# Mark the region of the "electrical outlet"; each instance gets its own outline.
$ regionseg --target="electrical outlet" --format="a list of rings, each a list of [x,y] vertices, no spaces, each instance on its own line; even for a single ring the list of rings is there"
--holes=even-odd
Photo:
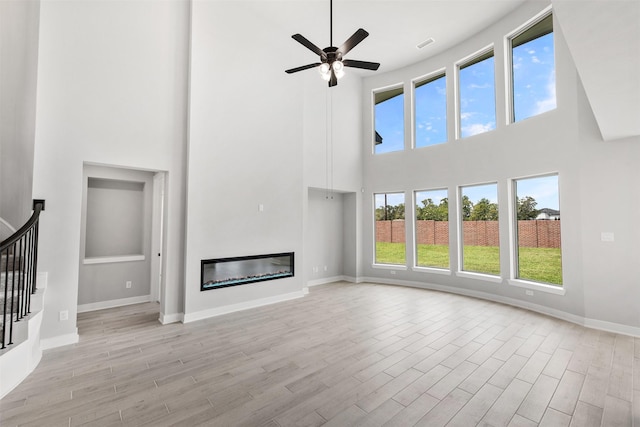
[[[126,281],[126,288],[129,289],[132,287],[132,282],[130,281]]]
[[[59,321],[64,321],[68,320],[69,316],[69,314],[68,310],[64,310],[59,312]]]
[[[325,272],[328,271],[328,265],[327,267],[325,264],[324,269]]]
[[[391,275],[395,275],[396,273],[396,271],[392,270],[390,272]]]
[[[534,294],[535,293],[531,290],[526,290],[525,293],[527,296],[533,296]]]

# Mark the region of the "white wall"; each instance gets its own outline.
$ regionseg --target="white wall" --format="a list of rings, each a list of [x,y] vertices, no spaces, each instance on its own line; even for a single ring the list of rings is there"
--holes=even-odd
[[[365,79],[363,86],[363,144],[365,195],[363,205],[363,273],[366,278],[422,286],[440,286],[451,291],[477,295],[530,307],[603,327],[614,325],[620,330],[629,327],[631,332],[638,334],[640,290],[635,284],[637,276],[632,267],[638,258],[638,239],[640,235],[638,198],[633,195],[639,176],[632,166],[640,157],[640,146],[636,138],[613,145],[602,141],[562,32],[562,26],[555,17],[557,109],[515,124],[506,125],[505,77],[503,37],[531,18],[547,5],[542,2],[530,2],[491,27],[444,53],[409,67]],[[455,195],[457,186],[498,181],[500,209],[501,283],[477,278],[459,277],[453,273],[445,275],[399,269],[391,276],[389,270],[372,266],[374,244],[372,194],[378,192],[404,191],[409,206],[413,190],[447,187],[449,191],[450,208],[455,219]],[[551,172],[558,172],[562,215],[562,257],[565,296],[537,291],[526,297],[524,289],[506,284],[510,274],[510,245],[508,199],[508,183],[510,179]],[[406,95],[411,93],[410,80],[446,66],[448,81],[449,143],[437,146],[380,155],[371,155],[373,136],[371,91],[403,81]],[[453,63],[492,43],[495,48],[497,102],[497,130],[461,140],[454,140]],[[458,270],[456,227],[450,227],[451,271]],[[600,241],[601,231],[616,231],[616,241],[608,244]],[[405,135],[411,135],[410,114],[405,114]],[[407,265],[413,265],[413,251],[408,244]],[[410,96],[406,96],[405,111],[411,111]],[[407,240],[412,240],[412,226],[407,226]],[[608,45],[618,43],[610,39]]]
[[[278,65],[272,67],[273,53],[282,50],[288,42],[269,30],[263,23],[262,9],[271,5],[260,2],[194,2],[192,13],[192,44],[189,153],[185,296],[185,317],[187,321],[222,311],[227,307],[267,299],[272,300],[303,295],[303,280],[299,272],[302,267],[302,201],[304,197],[302,163],[302,101],[300,80],[291,79]],[[296,277],[200,292],[200,264],[202,259],[286,252],[294,251]],[[243,55],[245,47],[257,43],[263,46],[258,55]]]
[[[166,261],[165,288],[161,309],[163,315],[176,317],[182,310],[184,175],[186,132],[189,5],[187,1],[119,2],[97,0],[89,1],[42,2],[41,9],[38,95],[33,193],[35,198],[46,198],[47,205],[41,221],[39,271],[48,272],[48,289],[42,335],[47,347],[76,339],[76,311],[78,295],[78,264],[80,244],[83,162],[137,169],[168,172],[165,256]],[[58,311],[69,310],[69,321],[58,321]]]
[[[325,190],[310,188],[308,192],[308,220],[306,224],[307,233],[305,239],[305,270],[309,281],[319,281],[323,279],[339,277],[344,274],[344,264],[343,240],[346,231],[344,227],[344,198],[342,193],[329,193]]]
[[[40,1],[5,0],[0,2],[0,50],[2,57],[0,64],[0,217],[15,229],[21,227],[31,215],[32,203],[32,183],[35,125],[37,68],[38,56],[38,29]],[[7,236],[8,230],[0,223],[0,241]]]

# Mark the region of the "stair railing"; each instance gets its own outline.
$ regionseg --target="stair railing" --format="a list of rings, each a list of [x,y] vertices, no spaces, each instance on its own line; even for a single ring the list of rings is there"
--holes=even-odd
[[[30,219],[10,237],[0,243],[0,297],[4,297],[0,306],[2,323],[1,342],[1,350],[13,343],[13,331],[14,323],[19,322],[31,312],[31,295],[36,292],[36,285],[38,249],[38,229],[40,212],[44,210],[45,200],[33,200],[33,213]]]

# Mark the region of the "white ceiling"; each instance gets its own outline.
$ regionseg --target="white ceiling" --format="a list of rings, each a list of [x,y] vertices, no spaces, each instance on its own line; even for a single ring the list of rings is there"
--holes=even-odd
[[[379,72],[387,72],[425,59],[457,44],[493,23],[523,4],[523,0],[333,0],[333,45],[338,47],[359,28],[365,28],[371,35],[349,53],[348,58],[382,63]],[[292,0],[288,1],[269,1],[273,6],[265,20],[272,24],[272,31],[282,31],[282,37],[288,37],[298,32],[322,49],[329,46],[329,0]],[[318,58],[303,46],[291,39],[290,49],[283,53],[284,68],[289,68],[315,62]],[[436,42],[419,50],[415,45],[431,37]]]

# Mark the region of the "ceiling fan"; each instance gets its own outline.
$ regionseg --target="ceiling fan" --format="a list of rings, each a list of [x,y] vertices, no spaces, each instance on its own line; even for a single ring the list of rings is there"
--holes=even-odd
[[[348,67],[372,70],[378,70],[380,63],[346,59],[343,58],[347,53],[366,38],[370,34],[361,27],[338,48],[333,46],[332,31],[332,0],[330,0],[330,46],[323,49],[321,49],[300,34],[295,34],[291,37],[320,57],[320,62],[309,64],[284,71],[289,74],[312,68],[319,67],[320,75],[327,81],[329,87],[336,86],[338,79],[344,75],[344,67]]]

